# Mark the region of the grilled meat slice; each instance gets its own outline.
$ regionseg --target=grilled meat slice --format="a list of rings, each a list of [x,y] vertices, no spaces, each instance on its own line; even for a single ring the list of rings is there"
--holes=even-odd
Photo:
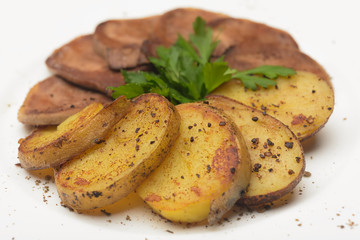
[[[117,20],[109,20],[98,25],[95,30],[93,43],[95,51],[105,59],[109,67],[116,70],[127,68],[133,68],[149,62],[140,49],[145,39],[148,39],[153,30],[154,26],[158,19],[158,16],[151,17],[139,19]]]
[[[222,18],[220,19],[216,19],[212,21],[208,24],[213,30],[213,35],[217,37],[220,42],[215,51],[212,55],[220,56],[228,49],[235,46],[250,45],[253,47],[271,46],[298,50],[298,45],[291,35],[283,30],[277,29],[261,23],[251,21],[246,19],[228,18]]]
[[[122,74],[119,72],[115,72],[110,70],[105,60],[94,52],[92,43],[93,35],[85,35],[76,38],[56,50],[47,58],[46,63],[50,70],[54,73],[76,84],[86,88],[96,90],[110,95],[110,91],[106,87],[124,85],[124,80]]]
[[[55,125],[59,124],[71,115],[79,111],[88,105],[94,102],[99,102],[106,105],[113,101],[108,97],[100,93],[80,88],[56,76],[51,76],[33,86],[28,93],[21,107],[18,112],[18,120],[23,123],[29,125]]]

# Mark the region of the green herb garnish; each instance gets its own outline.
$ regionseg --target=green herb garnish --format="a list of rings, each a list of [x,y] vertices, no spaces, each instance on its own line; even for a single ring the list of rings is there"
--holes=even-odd
[[[135,72],[122,71],[126,84],[118,87],[109,87],[113,92],[113,99],[125,94],[126,98],[133,98],[144,93],[157,93],[162,95],[169,99],[172,103],[177,104],[202,100],[209,94],[222,84],[232,79],[239,79],[245,87],[255,91],[259,87],[267,88],[276,85],[275,79],[280,76],[290,76],[296,73],[294,70],[279,66],[262,66],[252,69],[244,71],[238,71],[229,67],[222,57],[210,62],[211,55],[220,41],[213,41],[211,28],[207,27],[205,21],[198,16],[193,24],[194,33],[190,34],[188,42],[180,34],[175,44],[168,48],[161,46],[157,48],[158,59],[153,57],[149,59],[156,69],[156,73],[145,72],[141,71]]]

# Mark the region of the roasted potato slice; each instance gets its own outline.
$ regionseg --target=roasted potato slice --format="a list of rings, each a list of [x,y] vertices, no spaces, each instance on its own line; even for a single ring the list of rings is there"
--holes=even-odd
[[[230,117],[241,131],[250,154],[252,169],[250,184],[248,190],[245,194],[238,202],[246,205],[259,205],[273,201],[283,196],[291,191],[301,180],[305,169],[305,163],[302,146],[289,128],[276,119],[259,111],[245,105],[232,99],[221,96],[210,96],[207,100],[208,104],[221,110]]]
[[[238,130],[229,119],[222,115],[216,110],[200,103],[189,103],[176,106],[181,116],[180,135],[166,158],[162,163],[136,190],[139,195],[155,212],[172,221],[187,222],[199,222],[206,219],[211,224],[219,220],[224,213],[230,209],[245,191],[248,185],[250,176],[250,163],[248,151],[241,135]]]
[[[222,95],[239,101],[246,105],[251,106],[278,119],[290,128],[295,134],[299,140],[303,140],[313,135],[325,125],[333,111],[334,103],[334,93],[332,88],[329,84],[312,73],[299,71],[298,70],[297,74],[289,78],[277,78],[277,86],[266,89],[261,88],[256,91],[245,89],[241,82],[236,80],[229,81],[221,86],[212,93],[215,95]]]
[[[111,204],[132,192],[162,161],[173,144],[178,135],[180,121],[180,117],[175,108],[166,98],[156,94],[144,94],[135,99],[130,110],[111,130],[107,136],[97,143],[99,144],[89,149],[85,152],[75,157],[55,170],[55,179],[57,188],[63,204],[75,210],[87,210]]]
[[[71,116],[58,126],[41,127],[34,131],[28,137],[19,140],[20,145],[18,151],[18,156],[22,167],[26,169],[40,169],[59,165],[74,156],[84,151],[94,145],[107,134],[111,127],[121,119],[127,111],[130,104],[125,97],[120,97],[103,109],[102,103],[94,103],[88,106],[81,111]]]

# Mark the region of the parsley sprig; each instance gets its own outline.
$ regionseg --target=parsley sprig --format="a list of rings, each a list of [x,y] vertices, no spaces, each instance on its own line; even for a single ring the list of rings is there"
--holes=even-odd
[[[266,65],[244,71],[238,71],[229,67],[227,62],[224,61],[223,56],[211,62],[211,56],[219,41],[214,41],[212,37],[212,29],[206,26],[205,21],[198,16],[193,24],[194,33],[189,35],[189,40],[184,39],[180,34],[175,44],[168,48],[160,46],[157,49],[158,58],[152,57],[148,59],[155,67],[157,73],[138,71],[139,72],[122,71],[126,84],[118,87],[110,87],[113,92],[113,99],[123,95],[130,99],[145,93],[157,93],[162,95],[169,99],[172,103],[177,104],[202,100],[209,94],[222,84],[232,79],[239,79],[245,87],[255,91],[260,87],[266,88],[276,85],[275,79],[281,76],[290,76],[296,73],[294,70],[279,66],[270,66]]]

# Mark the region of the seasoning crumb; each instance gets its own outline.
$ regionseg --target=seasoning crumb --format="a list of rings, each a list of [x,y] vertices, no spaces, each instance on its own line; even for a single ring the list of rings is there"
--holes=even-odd
[[[311,172],[305,171],[303,176],[306,177],[311,177]]]
[[[260,169],[262,165],[258,163],[255,163],[253,169],[254,172],[259,172],[259,168]]]
[[[129,215],[127,215],[126,218],[127,221],[131,221],[131,219]]]
[[[254,138],[250,141],[254,144],[258,144],[259,142],[259,138]]]
[[[105,142],[105,140],[96,138],[94,141],[95,144],[100,144],[104,142]]]
[[[285,148],[286,147],[290,149],[294,148],[293,147],[293,142],[285,142],[284,146],[285,144]]]
[[[170,230],[166,230],[166,232],[173,234],[174,232]]]
[[[269,139],[267,139],[267,145],[270,146],[274,146],[274,143]]]
[[[18,167],[22,168],[21,163],[16,163],[15,166]]]
[[[226,122],[222,121],[219,123],[219,126],[225,126],[226,124]]]
[[[104,209],[101,209],[100,211],[107,216],[110,216],[112,214],[108,212]]]

